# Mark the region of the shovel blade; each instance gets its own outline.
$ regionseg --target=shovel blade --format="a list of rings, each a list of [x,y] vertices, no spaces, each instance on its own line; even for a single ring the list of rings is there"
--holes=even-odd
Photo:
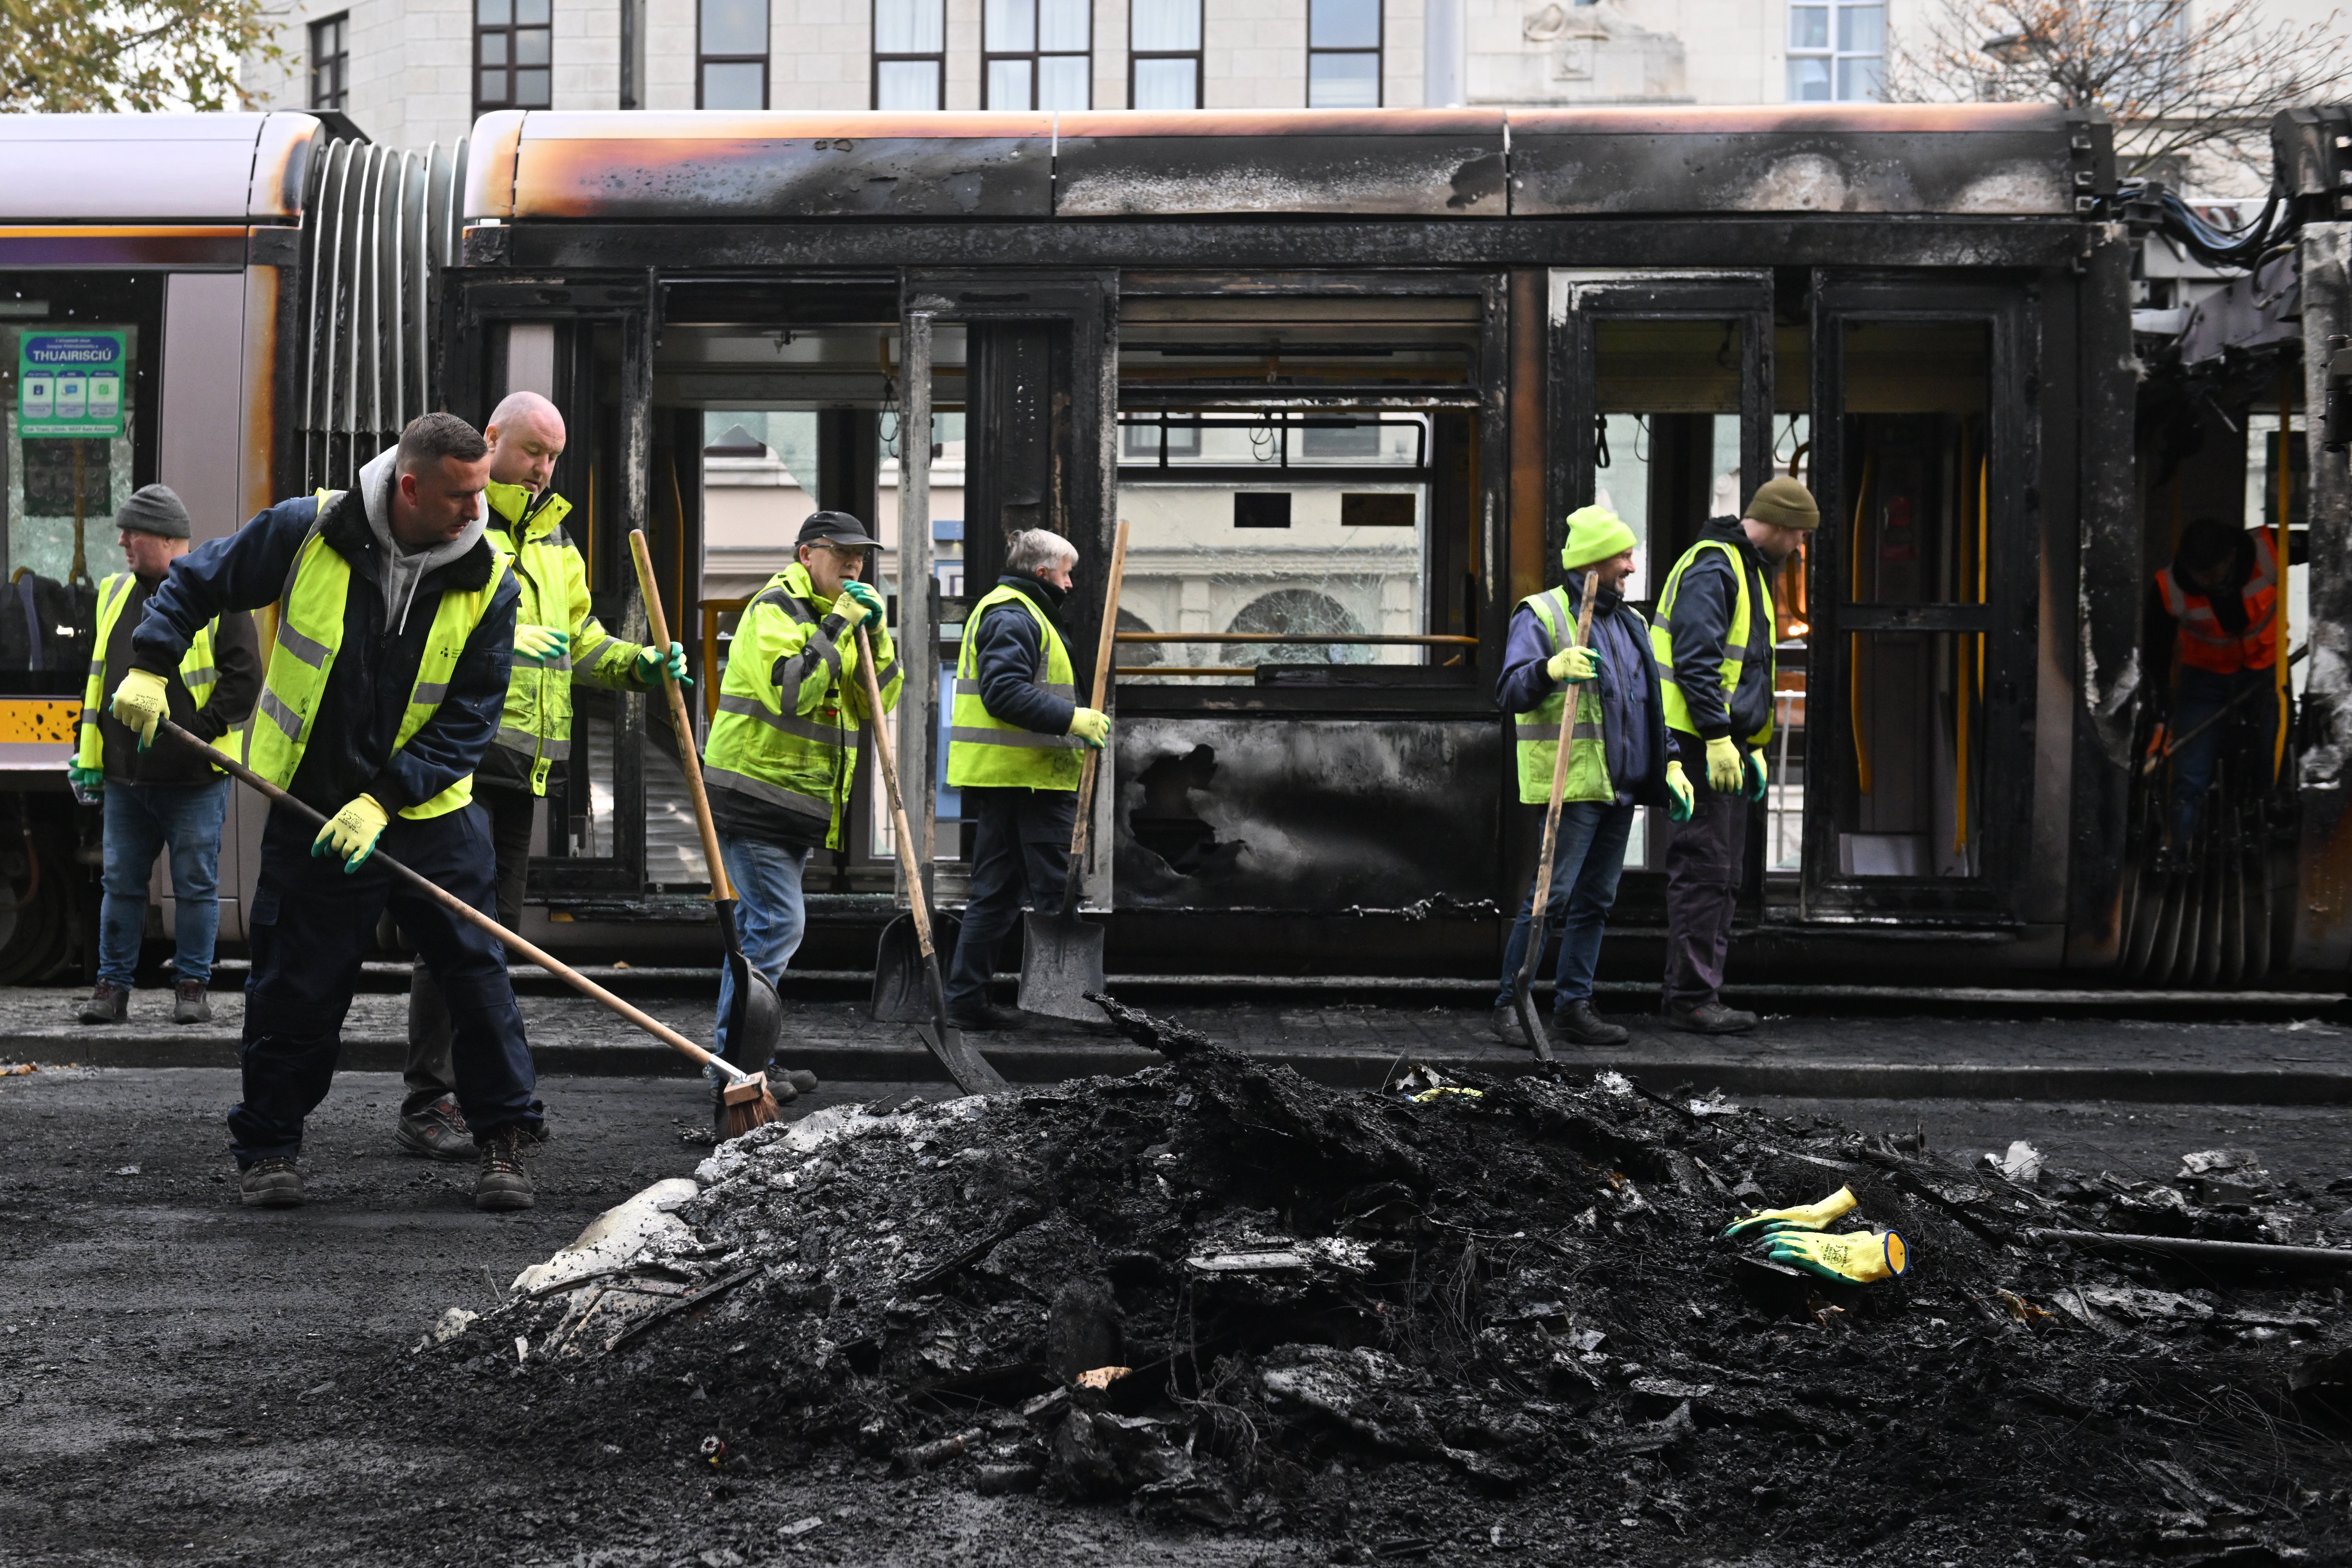
[[[927,971],[911,913],[900,912],[885,926],[878,942],[869,1016],[877,1022],[907,1024],[930,1021],[935,1016],[929,994]],[[934,911],[935,939],[943,966],[953,952],[961,924],[954,915]]]
[[[1011,1086],[966,1040],[961,1031],[950,1025],[942,1029],[933,1021],[917,1024],[919,1035],[965,1094],[988,1094],[1003,1091]]]
[[[1032,913],[1026,917],[1018,1005],[1025,1013],[1078,1022],[1099,1023],[1101,1011],[1085,999],[1087,993],[1106,991],[1104,928],[1074,916]]]
[[[1524,973],[1517,977],[1514,987],[1513,1003],[1516,1014],[1538,1060],[1550,1064],[1555,1058],[1542,1016],[1542,1010],[1534,998],[1528,976]]]
[[[781,1038],[782,1024],[781,1000],[772,984],[739,952],[730,952],[726,960],[732,984],[726,1060],[746,1073],[761,1074],[769,1068]]]

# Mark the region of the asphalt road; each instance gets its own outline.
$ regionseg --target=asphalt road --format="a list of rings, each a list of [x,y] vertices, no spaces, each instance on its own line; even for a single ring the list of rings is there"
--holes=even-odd
[[[482,1563],[467,1545],[487,1519],[530,1515],[539,1554],[501,1561],[714,1565],[768,1562],[1289,1563],[1305,1544],[1158,1536],[1113,1514],[846,1475],[751,1481],[719,1507],[681,1456],[649,1454],[623,1477],[576,1486],[371,1422],[342,1387],[402,1353],[447,1306],[483,1307],[496,1287],[569,1240],[592,1215],[652,1181],[692,1171],[708,1101],[692,1080],[566,1077],[543,1082],[557,1137],[538,1164],[541,1205],[522,1215],[477,1215],[467,1198],[471,1170],[402,1155],[389,1135],[400,1087],[394,1074],[345,1074],[315,1120],[307,1155],[313,1202],[297,1212],[239,1208],[220,1118],[236,1083],[224,1069],[75,1069],[0,1079],[0,1564]],[[1779,1114],[1829,1113],[1870,1130],[1924,1131],[1939,1150],[2001,1149],[2023,1136],[2061,1165],[2169,1176],[2183,1152],[2222,1145],[2256,1150],[2278,1173],[2316,1184],[2352,1171],[2352,1110],[1937,1101],[1764,1101]],[[905,1092],[906,1085],[839,1085],[814,1103]]]

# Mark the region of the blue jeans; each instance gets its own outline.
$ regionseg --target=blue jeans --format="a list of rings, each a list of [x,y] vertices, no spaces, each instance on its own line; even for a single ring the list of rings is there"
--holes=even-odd
[[[1607,919],[1616,895],[1636,806],[1592,802],[1564,803],[1556,839],[1551,885],[1545,913],[1546,931],[1559,929],[1564,921],[1553,1004],[1555,1011],[1571,1002],[1589,999]],[[1534,889],[1531,885],[1506,946],[1501,984],[1494,1005],[1499,1008],[1512,1004],[1514,983],[1530,939]]]
[[[749,965],[773,983],[779,982],[806,930],[803,876],[814,850],[721,835],[719,841],[721,858],[737,896],[739,933]],[[718,1005],[717,1050],[723,1057],[729,1046],[726,1026],[733,1003],[731,974],[723,963]]]
[[[2169,824],[2174,849],[2185,853],[2189,849],[2200,825],[2206,796],[2213,779],[2221,746],[2237,723],[2258,721],[2261,734],[2271,734],[2274,704],[2252,695],[2239,704],[2235,714],[2180,746],[2173,754]],[[2249,690],[2270,690],[2277,682],[2273,668],[2222,674],[2185,667],[2179,673],[2169,725],[2172,734],[2184,734],[2226,710],[2231,701]]]
[[[175,973],[182,981],[207,982],[213,966],[218,922],[217,859],[230,781],[225,776],[209,784],[151,785],[108,781],[103,795],[103,860],[98,981],[131,990],[144,931],[148,880],[156,858],[169,845],[175,909]]]

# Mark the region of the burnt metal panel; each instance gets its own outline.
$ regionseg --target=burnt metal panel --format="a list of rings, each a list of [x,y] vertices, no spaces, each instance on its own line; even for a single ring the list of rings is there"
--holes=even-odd
[[[2308,612],[2309,669],[2301,700],[2302,763],[2299,793],[2302,829],[2293,963],[2295,970],[2340,977],[2352,959],[2352,811],[2347,811],[2347,758],[2352,758],[2352,481],[2343,455],[2325,452],[2307,416],[2309,541]],[[2329,335],[2352,332],[2352,223],[2322,223],[2306,226],[2301,239],[2305,410],[2320,407]]]
[[[523,115],[519,130],[510,210],[508,215],[511,220],[597,217],[623,220],[767,217],[1045,218],[1052,216],[1053,115],[1030,113],[942,114],[648,113]],[[477,143],[500,131],[477,131]]]
[[[1274,111],[1086,112],[1058,115],[1054,214],[1065,217],[1329,214],[1494,217],[1506,215],[1506,117],[1498,110],[1444,110],[1360,111],[1307,110]]]
[[[1342,910],[1426,907],[1432,900],[1475,906],[1491,899],[1499,796],[1494,783],[1506,766],[1502,725],[1490,717],[1374,721],[1349,719],[1147,718],[1128,715],[1115,731],[1118,780],[1114,834],[1118,909]]]
[[[1784,213],[2061,216],[2084,210],[2077,201],[2113,189],[2105,125],[2091,117],[2038,105],[1902,106],[1845,105],[1820,109],[1628,109],[1514,112],[1511,117],[1511,211],[1514,216]]]
[[[526,110],[496,110],[477,119],[470,136],[460,216],[467,223],[481,220],[509,221],[515,216],[517,161]]]
[[[259,128],[251,165],[247,216],[257,221],[300,219],[310,160],[327,142],[326,128],[319,119],[304,113],[280,112],[267,115]]]

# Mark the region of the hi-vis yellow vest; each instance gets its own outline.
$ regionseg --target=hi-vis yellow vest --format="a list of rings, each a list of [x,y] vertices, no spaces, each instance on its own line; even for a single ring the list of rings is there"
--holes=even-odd
[[[1737,595],[1721,668],[1721,685],[1727,710],[1743,675],[1752,623],[1749,574],[1738,551],[1728,541],[1702,539],[1687,551],[1670,574],[1657,605],[1656,618],[1650,627],[1651,645],[1659,671],[1665,722],[1670,729],[1696,736],[1696,727],[1675,674],[1670,624],[1674,604],[1684,572],[1706,550],[1722,551],[1731,561]],[[1762,616],[1768,624],[1778,626],[1769,584],[1759,581]],[[1751,745],[1762,746],[1772,734],[1771,707],[1768,704],[1764,723],[1748,740]]]
[[[1038,626],[1045,665],[1039,685],[1051,693],[1075,702],[1076,695],[1073,666],[1058,630],[1034,602],[1013,587],[999,584],[971,608],[958,662],[949,747],[948,783],[952,787],[1006,787],[1076,791],[1082,781],[1084,741],[1074,735],[1051,736],[1001,721],[988,710],[982,698],[977,666],[977,633],[983,616],[998,605],[1015,605],[1030,615]]]
[[[75,764],[85,769],[99,770],[104,765],[100,721],[108,696],[104,653],[136,579],[131,573],[110,575],[100,583],[93,655],[89,667]],[[208,705],[219,677],[215,656],[215,637],[218,625],[217,617],[196,632],[179,665],[178,673],[198,710]],[[233,729],[212,742],[213,747],[229,757],[243,760],[242,731]]]
[[[1617,795],[1607,768],[1602,711],[1596,680],[1570,686],[1563,681],[1537,710],[1515,716],[1519,797],[1523,804],[1549,805],[1567,691],[1579,694],[1563,800],[1612,803]],[[1554,652],[1570,645],[1576,622],[1563,588],[1556,588],[1521,601],[1546,626]]]
[[[250,766],[271,783],[286,788],[299,769],[344,629],[345,605],[352,576],[349,562],[324,542],[315,521],[297,553],[277,611],[277,627],[253,725]],[[415,681],[395,736],[394,748],[404,746],[436,713],[470,637],[488,610],[509,566],[505,555],[493,552],[496,566],[487,584],[475,591],[442,591]],[[404,818],[425,820],[453,812],[471,802],[472,780],[470,773],[427,801],[400,810]],[[320,519],[343,492],[321,492],[318,502]]]

